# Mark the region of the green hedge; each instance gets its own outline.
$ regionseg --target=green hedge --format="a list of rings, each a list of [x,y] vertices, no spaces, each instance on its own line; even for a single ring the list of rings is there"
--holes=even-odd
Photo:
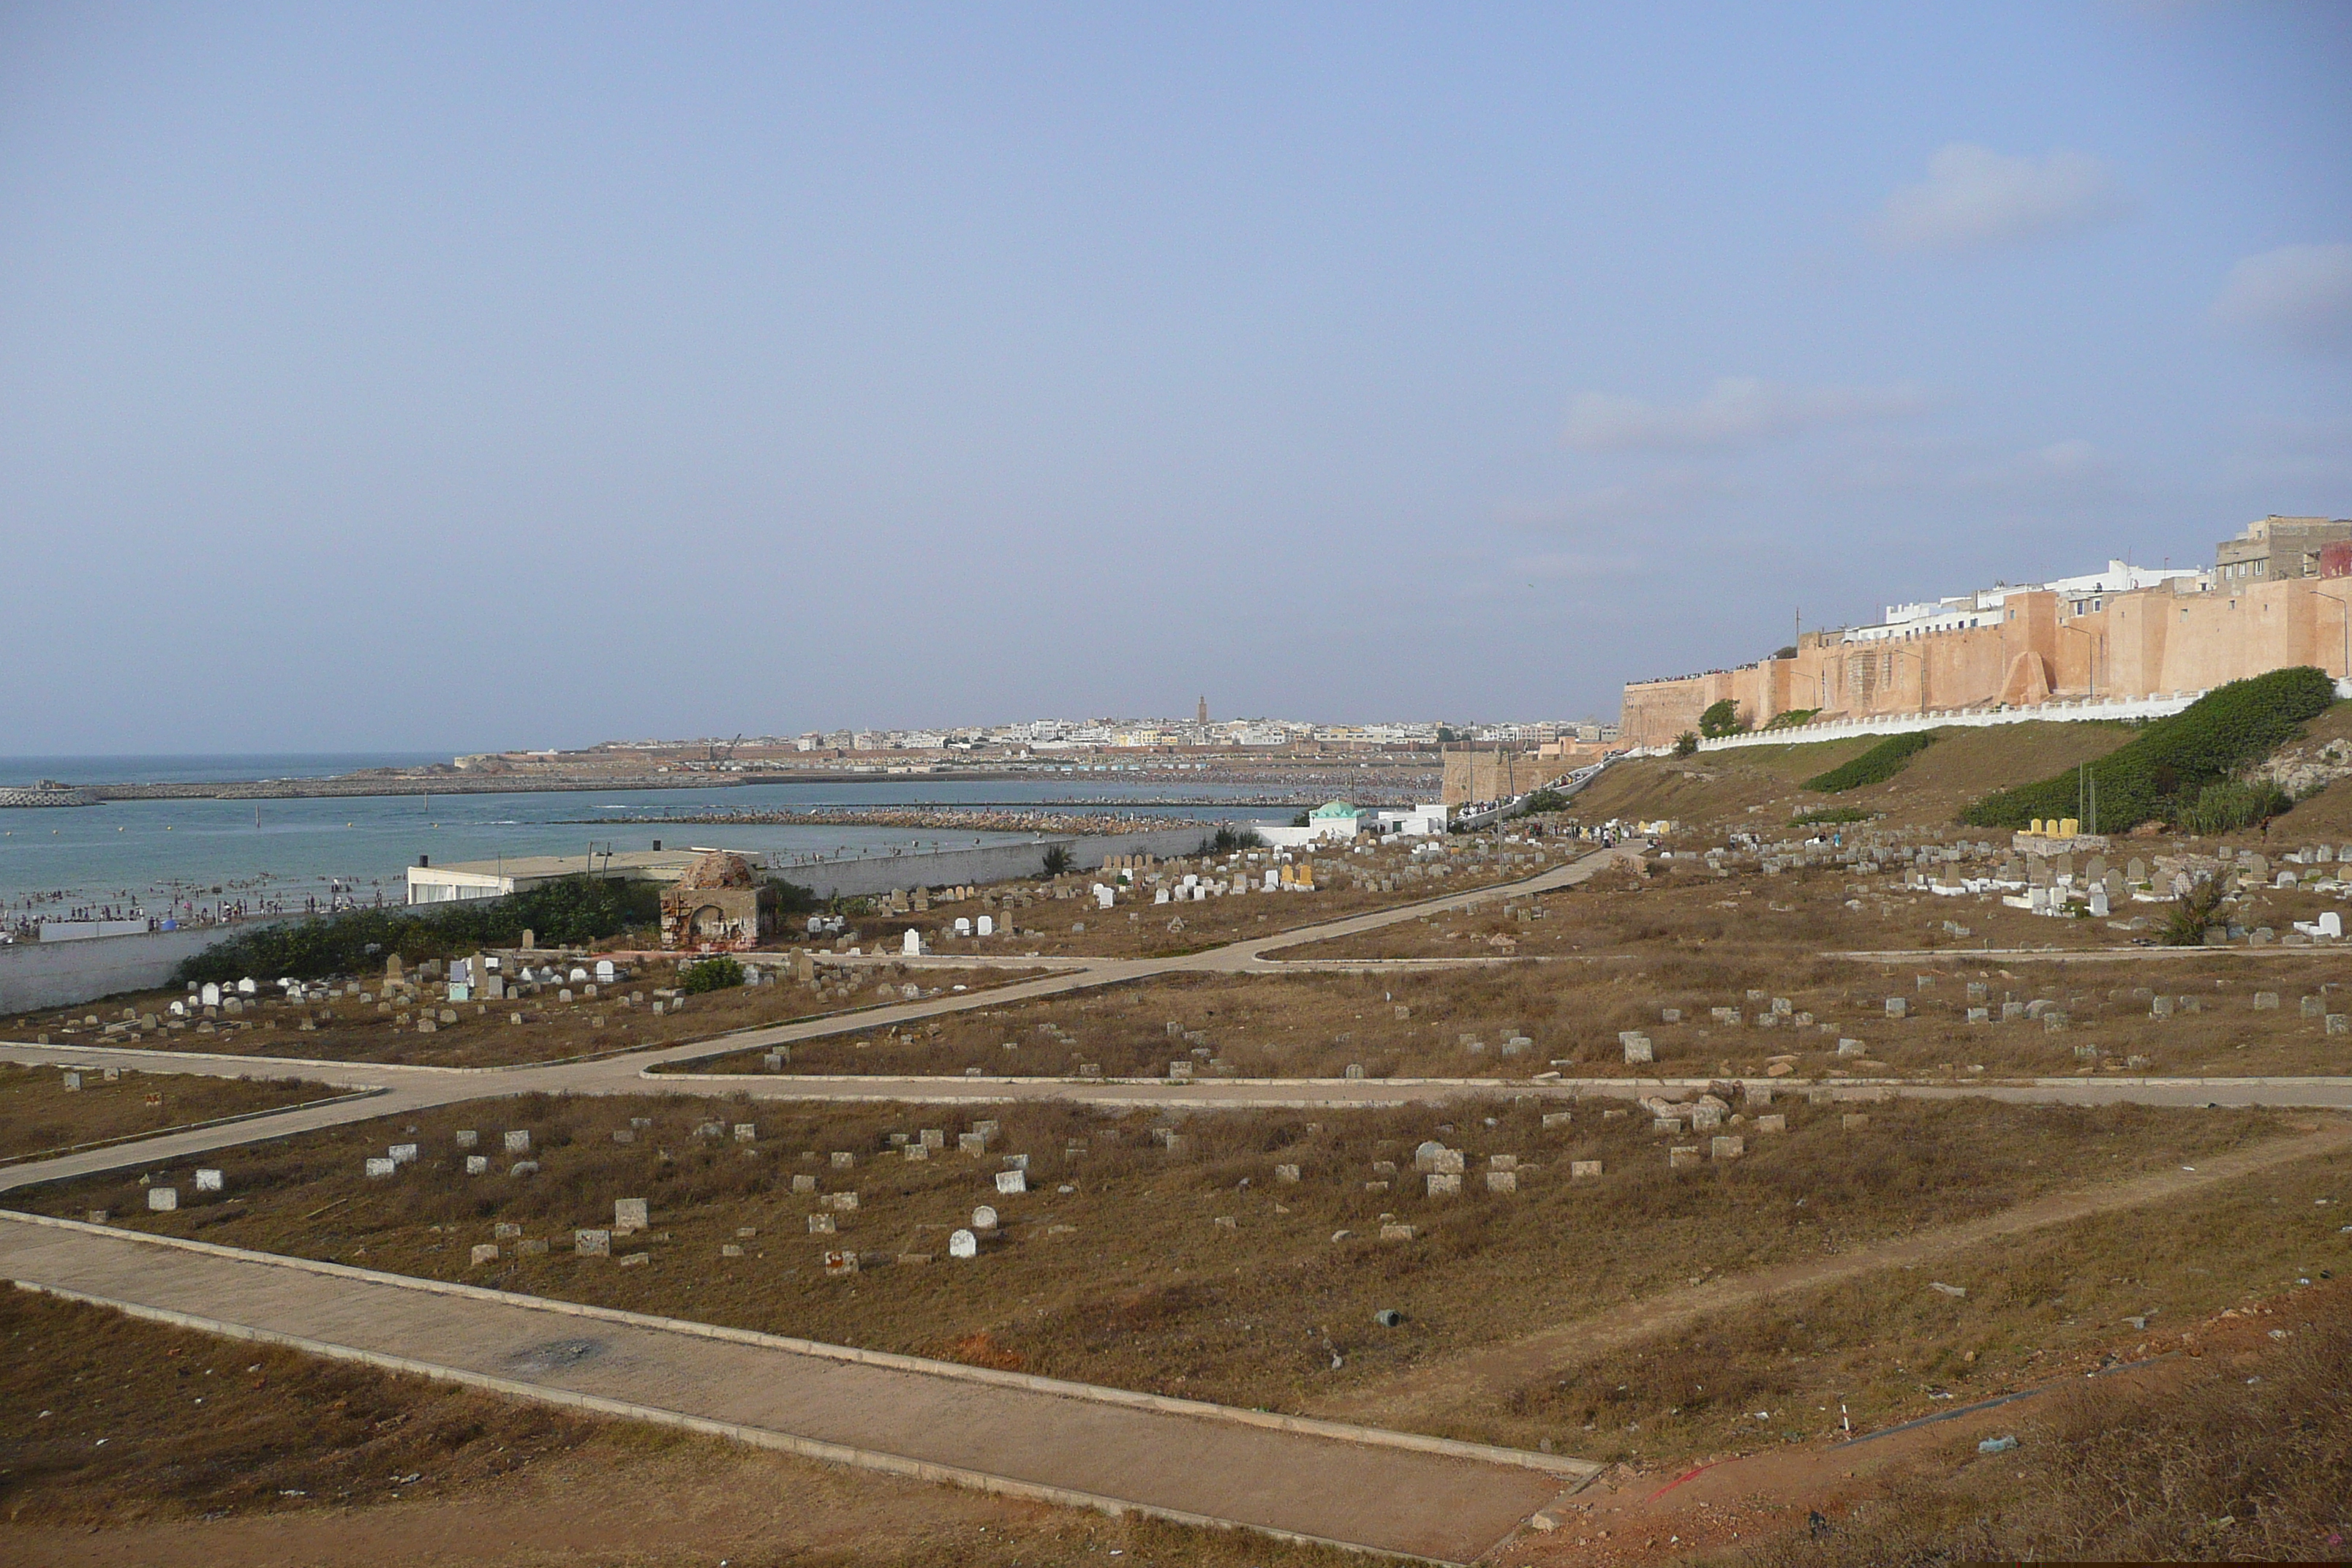
[[[657,923],[660,889],[656,883],[570,877],[504,899],[451,905],[425,914],[405,907],[356,910],[254,931],[214,946],[181,963],[174,984],[230,981],[243,976],[313,978],[381,968],[383,956],[396,952],[407,962],[449,956],[488,946],[512,945],[529,929],[537,942],[557,946],[580,944]]]
[[[2151,723],[2133,741],[2088,767],[2097,791],[2097,827],[2103,832],[2124,832],[2146,821],[2174,819],[2192,813],[2207,786],[2227,782],[2234,773],[2267,756],[2335,701],[2333,680],[2317,668],[2295,667],[2218,687],[2180,713]],[[2021,828],[2032,819],[2077,816],[2078,773],[2071,770],[2034,784],[1990,795],[1968,809],[1962,819],[1971,826]]]
[[[1807,780],[1801,787],[1815,792],[1838,793],[1887,781],[1902,771],[1913,757],[1937,739],[1934,731],[1916,731],[1891,736],[1845,763]]]

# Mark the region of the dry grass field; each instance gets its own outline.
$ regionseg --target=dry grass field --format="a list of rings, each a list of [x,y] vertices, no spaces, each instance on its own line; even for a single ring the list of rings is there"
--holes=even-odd
[[[1420,1077],[1528,1080],[1549,1070],[1577,1077],[1904,1078],[1943,1081],[2024,1077],[2327,1074],[2352,1070],[2352,1037],[2326,1034],[2327,1013],[2352,1013],[2342,960],[2316,950],[2230,951],[2129,963],[1972,960],[1961,950],[1901,964],[1823,958],[1772,941],[1728,941],[1703,951],[1627,952],[1453,969],[1165,978],[982,1009],[938,1020],[800,1041],[778,1063],[783,1074],[1078,1076],[1089,1066],[1107,1077],[1164,1077],[1171,1061],[1188,1064],[1197,1078],[1262,1078]],[[751,1048],[679,1066],[680,1073],[766,1073],[767,1051]],[[1654,1061],[1627,1065],[1618,1034],[1633,1029],[1650,1037]],[[2038,1015],[2051,1007],[2066,1015],[2063,1028],[2051,1029]],[[1887,998],[1903,998],[1905,1017],[1887,1016]],[[1737,1025],[1716,1020],[1716,1007],[1738,1010]],[[2278,996],[2277,1008],[2255,1007],[2257,993]],[[2036,1015],[2001,1019],[2007,1004]],[[2159,994],[2174,1011],[2157,1016]]]
[[[1311,1409],[1422,1365],[1679,1289],[1689,1279],[1834,1255],[1864,1242],[1993,1214],[2041,1193],[2173,1168],[2276,1137],[2285,1123],[2266,1112],[2038,1110],[1973,1101],[1877,1103],[1851,1129],[1852,1107],[1776,1101],[1784,1133],[1745,1120],[1720,1130],[1745,1138],[1746,1156],[1670,1169],[1667,1148],[1707,1140],[1655,1134],[1642,1110],[1587,1101],[1549,1128],[1543,1102],[1333,1114],[1228,1112],[1169,1121],[1058,1104],[1003,1106],[988,1153],[959,1152],[966,1111],[884,1105],[814,1108],[652,1100],[522,1098],[292,1138],[226,1155],[226,1193],[186,1195],[176,1214],[149,1215],[131,1175],[92,1178],[36,1195],[46,1213],[110,1209],[134,1228],[814,1338],[1247,1405]],[[1449,1432],[1513,1442],[1582,1442],[1582,1410],[1487,1407],[1448,1413]],[[647,1199],[653,1230],[644,1268],[570,1254],[573,1228],[607,1226],[620,1197]],[[466,1128],[495,1150],[505,1129],[529,1129],[537,1174],[464,1176],[454,1134]],[[1461,1195],[1430,1196],[1413,1165],[1422,1141],[1441,1140],[1465,1156]],[[984,1203],[1000,1210],[1001,1233],[976,1261],[949,1261],[946,1237]],[[394,1141],[418,1143],[418,1161],[386,1181],[362,1177],[361,1162]],[[1009,1154],[1027,1155],[1026,1194],[1000,1196],[992,1180]],[[887,1139],[931,1128],[946,1146],[910,1162]],[[874,1265],[845,1279],[826,1277],[824,1253],[846,1247]],[[1488,1191],[1494,1155],[1517,1158],[1516,1192]],[[470,1247],[497,1240],[497,1262],[470,1265]],[[1601,1161],[1600,1176],[1573,1179],[1574,1161]],[[1383,1239],[1383,1222],[1412,1226],[1412,1239]],[[516,1235],[551,1248],[518,1257]],[[1373,1322],[1382,1308],[1405,1314],[1394,1328]]]
[[[587,984],[572,986],[570,1002],[556,986],[524,1000],[452,1004],[431,999],[441,988],[425,986],[426,998],[393,1000],[376,981],[347,981],[333,997],[299,1004],[275,999],[275,988],[235,1015],[197,1020],[180,1029],[139,1026],[139,1019],[163,1019],[183,991],[156,992],[110,999],[103,1005],[19,1017],[6,1032],[11,1038],[59,1044],[113,1045],[338,1061],[457,1067],[510,1066],[678,1044],[739,1030],[881,1004],[886,983],[892,1001],[904,1000],[908,984],[925,995],[1004,984],[1042,973],[1043,969],[982,967],[910,971],[895,964],[824,967],[815,989],[782,978],[777,984],[721,989],[688,997],[657,997],[679,985],[677,962],[653,961],[628,965],[627,978],[597,996]],[[132,1026],[110,1036],[105,1026],[119,1021]],[[418,1022],[430,1016],[434,1032],[419,1032]]]
[[[1245,1536],[1039,1508],[565,1412],[265,1345],[221,1340],[29,1292],[0,1290],[0,1401],[12,1415],[0,1427],[0,1557],[13,1563],[160,1565],[490,1563],[793,1564],[794,1568],[1102,1563],[1324,1564],[1360,1559]]]
[[[0,1063],[0,1160],[16,1160],[255,1111],[272,1110],[327,1098],[339,1091],[297,1079],[212,1079],[179,1074],[121,1073],[114,1082],[94,1068],[79,1071],[79,1088],[68,1089],[66,1068],[19,1067]]]
[[[1800,1521],[1744,1550],[1706,1552],[1697,1560],[1722,1568],[1852,1568],[1983,1561],[2352,1561],[2352,1393],[2343,1371],[2352,1361],[2352,1294],[2340,1282],[2197,1326],[2176,1342],[2177,1363],[2135,1377],[2082,1381],[2026,1406],[1997,1430],[2018,1440],[2015,1450],[1983,1455],[1971,1440],[1948,1445],[1875,1499],[1817,1525]]]

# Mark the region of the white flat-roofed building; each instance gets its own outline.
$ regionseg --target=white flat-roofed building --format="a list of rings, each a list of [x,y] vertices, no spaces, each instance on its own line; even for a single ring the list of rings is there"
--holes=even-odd
[[[407,903],[416,905],[507,896],[575,875],[664,883],[675,881],[700,853],[682,847],[667,849],[576,856],[511,857],[497,860],[452,863],[445,866],[412,865],[406,871]]]

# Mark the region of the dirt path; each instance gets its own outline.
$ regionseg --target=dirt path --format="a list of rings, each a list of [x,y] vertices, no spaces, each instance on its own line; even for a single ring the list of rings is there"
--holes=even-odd
[[[1983,1243],[2119,1209],[2162,1202],[2274,1167],[2352,1147],[2352,1121],[2332,1121],[2315,1129],[2200,1163],[2113,1184],[2059,1192],[1972,1221],[1914,1234],[1825,1257],[1708,1281],[1665,1297],[1628,1303],[1607,1316],[1559,1326],[1418,1368],[1410,1373],[1322,1405],[1318,1412],[1334,1418],[1424,1427],[1449,1411],[1483,1403],[1557,1370],[1780,1294],[1834,1283],[1884,1269],[1934,1261]]]
[[[189,1327],[474,1384],[500,1394],[694,1429],[816,1458],[1051,1503],[1140,1511],[1185,1523],[1237,1525],[1278,1535],[1449,1562],[1475,1559],[1534,1511],[1598,1472],[1590,1462],[1257,1413],[560,1302],[0,1212],[0,1274],[24,1284]]]

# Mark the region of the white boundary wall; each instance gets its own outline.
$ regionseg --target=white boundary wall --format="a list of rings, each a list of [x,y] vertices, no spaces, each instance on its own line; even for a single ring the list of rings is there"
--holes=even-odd
[[[2165,717],[2179,712],[2208,693],[2199,690],[2132,700],[2054,700],[2034,707],[1939,710],[1812,723],[1702,740],[1698,750],[1706,752],[1762,745],[1801,744],[1903,733],[1948,727],[1988,727],[2014,723],[2145,720]],[[2352,678],[2337,678],[2334,684],[2337,699],[2352,699]],[[1636,748],[1625,754],[1634,756],[1660,756],[1671,753],[1672,747]]]

